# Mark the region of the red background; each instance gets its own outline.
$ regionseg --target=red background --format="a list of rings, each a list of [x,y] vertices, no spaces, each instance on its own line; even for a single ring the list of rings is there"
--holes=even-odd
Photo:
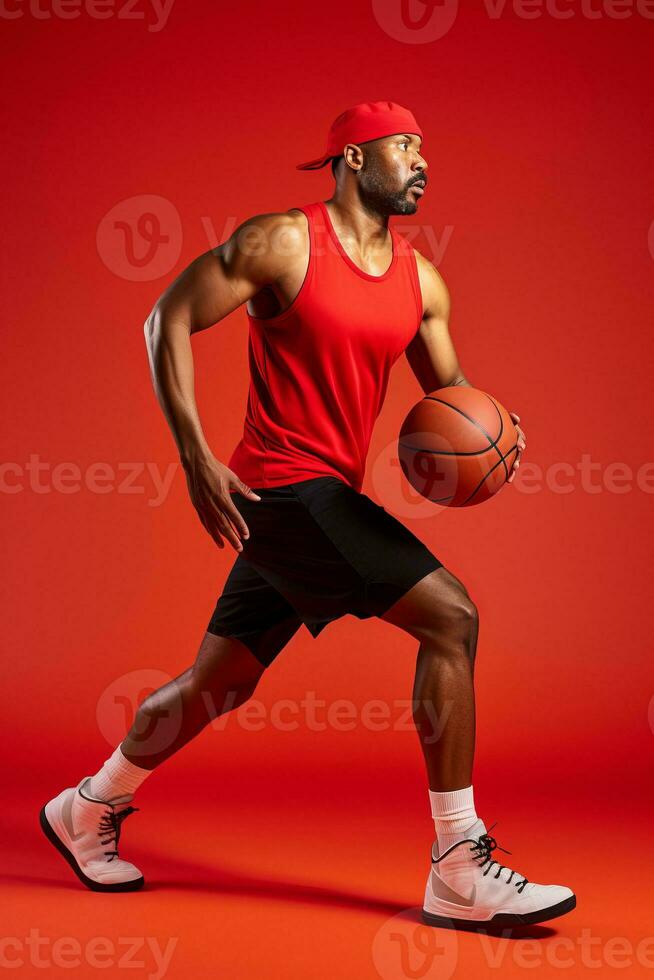
[[[219,5],[178,0],[162,30],[148,30],[153,19],[38,17],[25,5],[19,18],[3,20],[6,149],[2,414],[5,421],[4,522],[5,753],[3,860],[12,909],[4,930],[22,942],[32,927],[49,937],[179,937],[167,976],[407,977],[387,936],[391,916],[421,904],[432,827],[418,739],[411,730],[311,731],[300,713],[297,731],[247,731],[231,716],[223,732],[208,730],[147,780],[123,837],[122,853],[142,867],[150,887],[135,897],[86,894],[41,836],[36,822],[41,803],[99,767],[118,740],[110,684],[136,699],[144,679],[180,674],[191,662],[236,553],[215,548],[193,513],[180,469],[162,506],[150,506],[152,483],[141,475],[139,493],[56,490],[51,470],[64,461],[75,465],[176,464],[175,450],[151,388],[141,324],[172,276],[248,217],[331,196],[330,173],[298,173],[294,164],[322,152],[328,124],[357,101],[389,98],[411,107],[422,124],[431,184],[416,216],[401,223],[417,229],[416,246],[438,265],[453,295],[452,332],[466,375],[521,415],[528,442],[525,465],[577,464],[585,454],[598,464],[592,494],[574,477],[571,493],[525,492],[523,477],[487,505],[460,511],[398,511],[397,470],[374,469],[421,391],[404,358],[397,363],[371,448],[364,491],[396,513],[468,587],[482,613],[477,676],[479,729],[474,785],[478,810],[528,878],[570,884],[578,893],[578,911],[536,932],[543,974],[560,972],[547,957],[558,937],[572,940],[573,973],[586,974],[579,939],[590,929],[598,958],[616,936],[635,946],[652,931],[644,910],[652,858],[644,836],[651,743],[650,543],[652,494],[636,486],[617,494],[601,484],[610,463],[621,462],[633,473],[650,460],[652,270],[651,52],[654,22],[641,15],[590,18],[573,2],[571,19],[461,9],[448,34],[430,43],[408,43],[385,32],[369,3]],[[314,641],[303,627],[264,678],[255,696],[269,711],[281,699],[350,699],[357,709],[374,698],[391,705],[410,697],[416,642],[382,621],[345,617]],[[241,309],[194,341],[200,410],[215,455],[225,461],[240,436],[247,394],[246,317]],[[120,203],[146,194],[170,201],[181,232],[160,212],[173,261],[137,270],[105,215]],[[425,976],[484,975],[497,944],[438,935],[449,951]],[[32,454],[48,465],[38,493],[24,468]],[[513,943],[502,960],[504,974],[523,975]],[[22,975],[40,974],[23,949]],[[409,911],[406,935],[421,938]],[[629,975],[648,974],[641,955]],[[135,236],[137,261],[149,245]],[[435,255],[434,236],[448,246]]]

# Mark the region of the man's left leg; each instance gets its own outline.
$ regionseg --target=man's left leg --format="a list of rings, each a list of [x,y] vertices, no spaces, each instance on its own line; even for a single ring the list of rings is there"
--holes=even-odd
[[[414,718],[427,768],[430,792],[445,793],[469,787],[471,783],[475,737],[475,710],[473,676],[478,630],[478,615],[476,607],[461,582],[442,566],[421,580],[385,613],[381,618],[410,633],[420,644],[418,653],[413,694]]]
[[[472,776],[475,737],[474,668],[478,631],[478,613],[464,585],[442,566],[422,579],[380,617],[404,630],[420,642],[413,695],[413,711],[429,778],[429,794],[437,837],[432,850],[432,868],[427,885],[423,913],[426,923],[469,928],[486,925],[514,925],[550,920],[574,908],[577,900],[571,890],[562,886],[538,886],[491,858],[498,845],[476,814],[473,797]]]

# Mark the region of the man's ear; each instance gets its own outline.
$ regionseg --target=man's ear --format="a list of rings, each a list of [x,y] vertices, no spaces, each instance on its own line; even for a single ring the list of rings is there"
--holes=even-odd
[[[364,156],[363,151],[360,146],[353,144],[348,144],[344,147],[343,154],[346,164],[351,169],[357,173],[362,169]]]

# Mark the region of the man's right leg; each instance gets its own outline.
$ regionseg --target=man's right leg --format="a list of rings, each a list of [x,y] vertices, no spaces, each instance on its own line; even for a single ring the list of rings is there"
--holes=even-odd
[[[139,707],[131,728],[120,747],[123,755],[130,763],[143,769],[152,770],[175,753],[202,731],[207,724],[220,715],[241,705],[251,697],[266,667],[253,654],[245,644],[236,638],[220,636],[206,632],[194,663],[180,675],[150,695]]]
[[[40,825],[46,836],[62,855],[82,882],[93,891],[132,891],[142,887],[144,880],[139,869],[119,856],[118,849],[122,821],[137,809],[129,805],[136,790],[153,769],[193,738],[214,718],[240,705],[250,697],[266,667],[240,639],[206,632],[193,666],[149,696],[139,708],[130,732],[94,777],[84,776],[76,787],[69,787],[45,804],[40,813]],[[281,649],[299,627],[301,621],[289,618],[258,635],[256,649],[268,652],[270,660]],[[102,793],[95,794],[89,790],[92,783],[100,787]]]

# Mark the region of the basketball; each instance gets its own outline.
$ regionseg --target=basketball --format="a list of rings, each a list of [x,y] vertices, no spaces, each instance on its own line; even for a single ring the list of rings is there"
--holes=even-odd
[[[460,507],[481,503],[496,494],[508,479],[517,451],[518,436],[516,428],[505,408],[488,393],[472,387],[450,386],[430,392],[410,410],[401,428],[398,445],[399,462],[404,475],[414,489],[424,497],[443,506]]]

